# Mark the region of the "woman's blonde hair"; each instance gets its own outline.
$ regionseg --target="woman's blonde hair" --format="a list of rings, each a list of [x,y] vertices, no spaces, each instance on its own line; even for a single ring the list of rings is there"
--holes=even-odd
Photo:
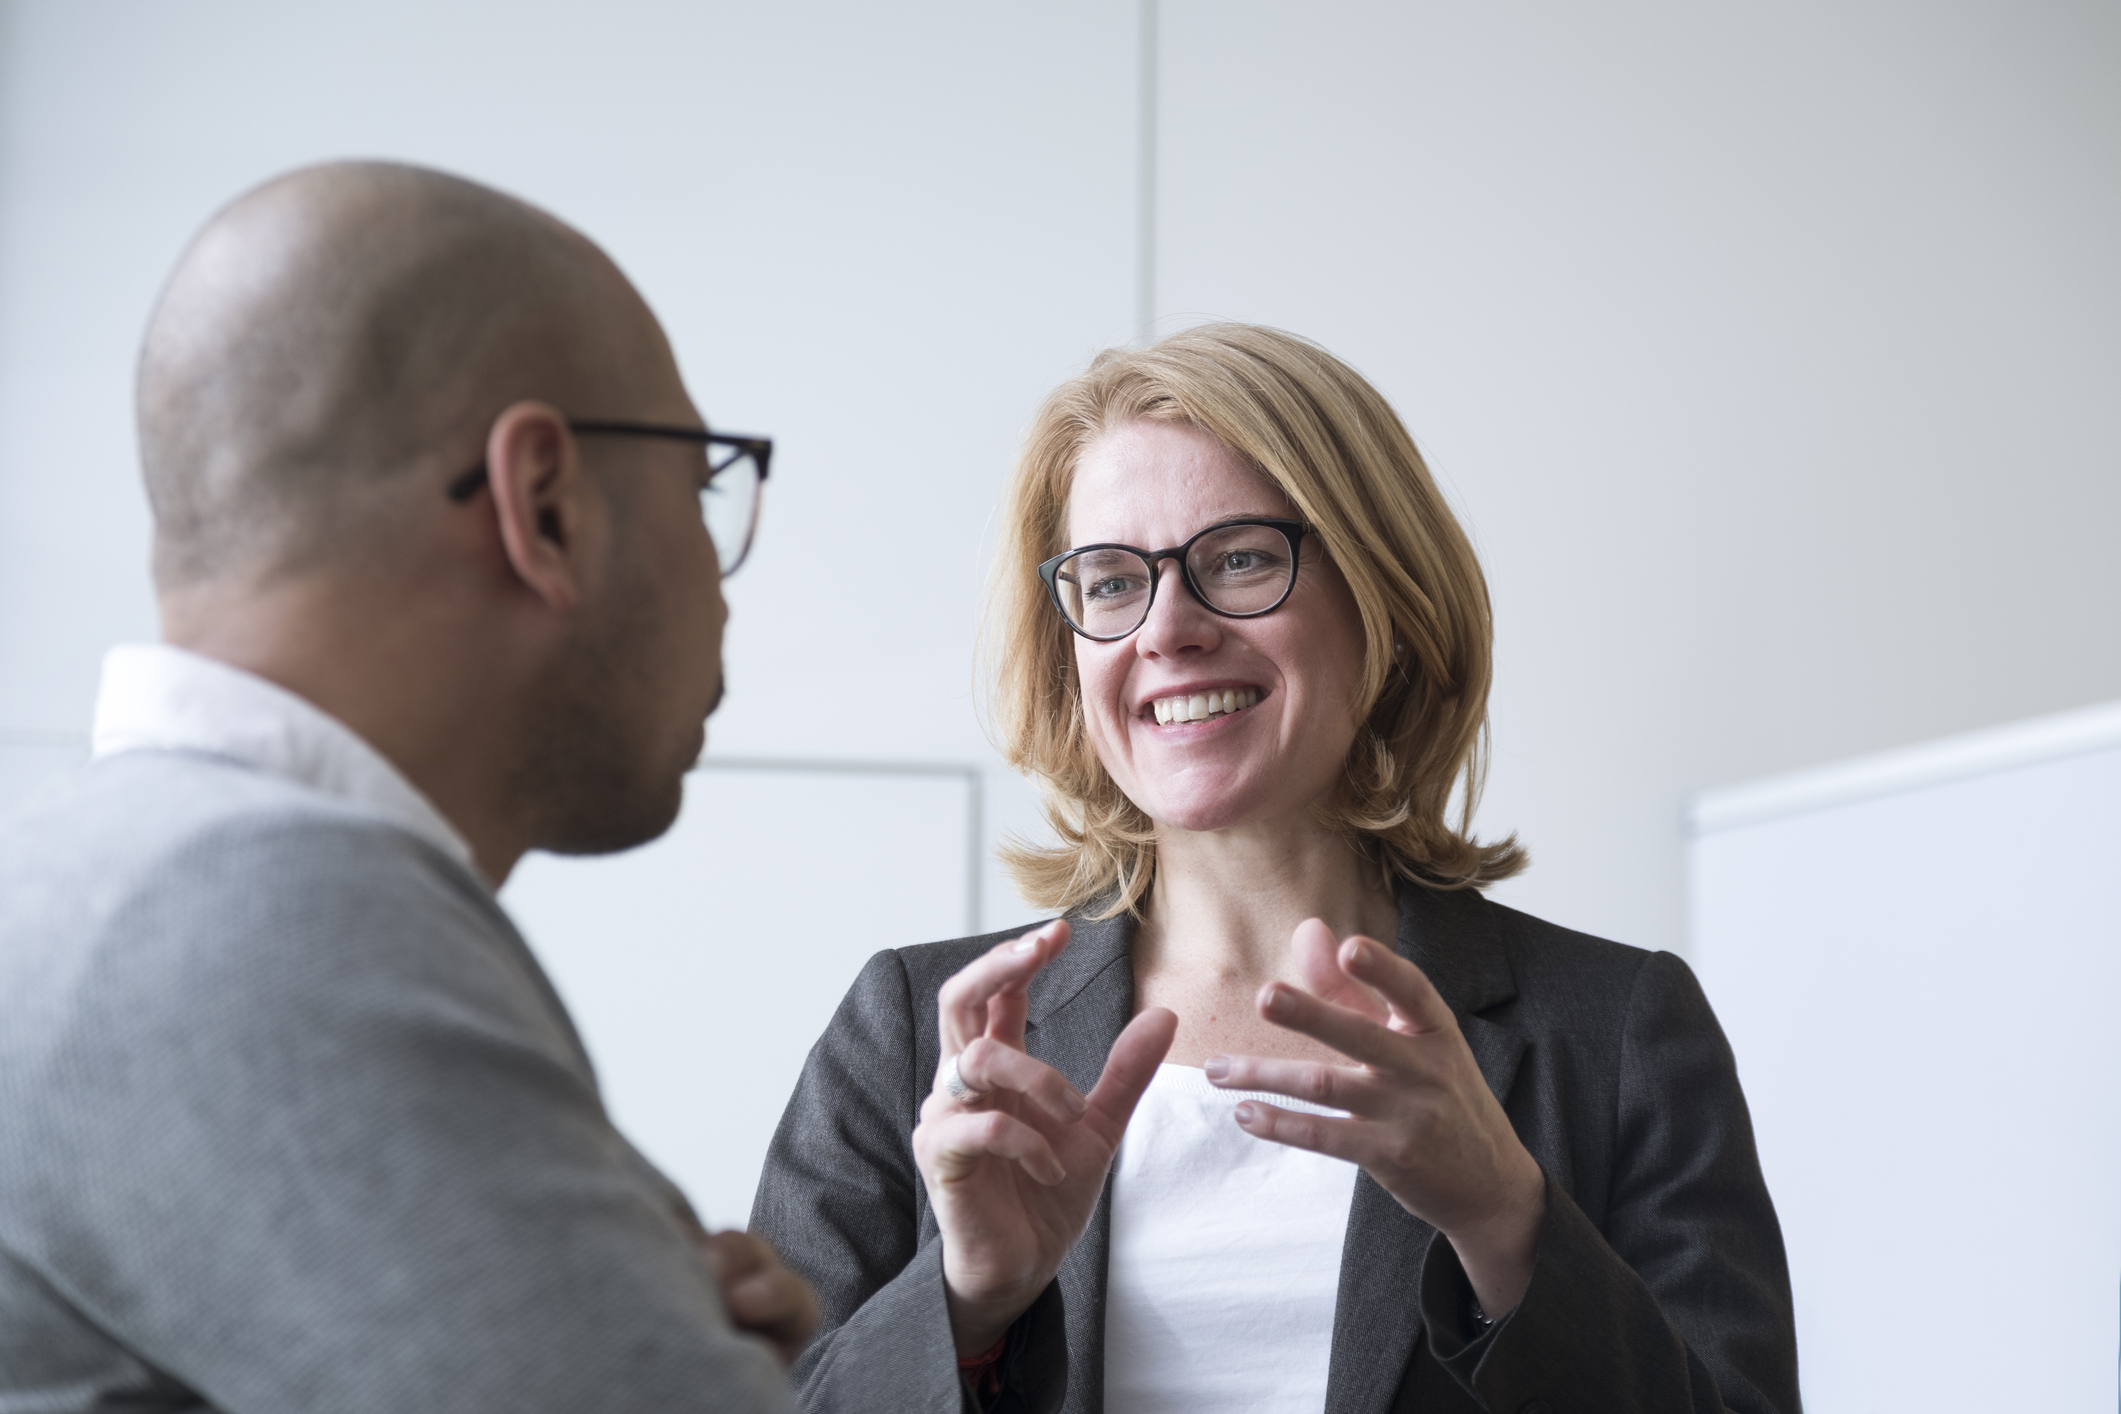
[[[982,650],[991,684],[990,725],[1008,761],[1039,785],[1058,847],[1006,842],[1000,854],[1025,897],[1044,907],[1071,911],[1102,900],[1101,918],[1136,909],[1154,881],[1155,825],[1119,789],[1098,759],[1087,732],[1070,631],[1050,602],[1035,566],[1065,549],[1068,496],[1079,455],[1103,432],[1136,420],[1179,422],[1207,432],[1275,483],[1316,531],[1353,592],[1364,630],[1363,720],[1326,819],[1378,864],[1387,883],[1400,875],[1445,888],[1482,887],[1522,870],[1527,857],[1514,838],[1483,845],[1469,836],[1485,770],[1492,627],[1486,584],[1469,540],[1439,492],[1409,434],[1385,399],[1355,371],[1309,340],[1267,327],[1226,323],[1191,328],[1141,350],[1109,350],[1049,395],[1035,416],[1011,479],[983,627]],[[1448,819],[1454,794],[1462,800],[1455,825]],[[1394,642],[1406,644],[1406,657],[1395,664]]]

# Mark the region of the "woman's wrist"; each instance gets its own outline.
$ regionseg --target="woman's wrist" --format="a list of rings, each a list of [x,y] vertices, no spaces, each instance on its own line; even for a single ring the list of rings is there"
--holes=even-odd
[[[949,1287],[946,1280],[946,1299],[955,1347],[960,1357],[973,1357],[985,1353],[1006,1336],[1010,1329],[1036,1299],[1036,1291],[1021,1300],[968,1299]]]
[[[1512,1186],[1512,1197],[1493,1213],[1446,1233],[1483,1312],[1497,1320],[1517,1305],[1529,1285],[1536,1257],[1538,1234],[1544,1218],[1546,1202],[1544,1171],[1526,1154],[1527,1171]]]

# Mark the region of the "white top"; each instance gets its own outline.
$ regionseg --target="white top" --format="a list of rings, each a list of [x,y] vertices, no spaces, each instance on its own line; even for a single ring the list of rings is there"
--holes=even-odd
[[[93,755],[98,758],[136,750],[174,750],[211,754],[308,786],[341,801],[357,805],[433,843],[477,876],[470,846],[424,796],[389,761],[344,724],[301,697],[262,678],[200,654],[164,644],[119,646],[106,653],[94,718]]]
[[[1357,1168],[1349,1163],[1254,1138],[1237,1126],[1233,1110],[1246,1098],[1322,1115],[1342,1113],[1283,1097],[1215,1089],[1197,1067],[1161,1065],[1130,1122],[1115,1165],[1105,1324],[1104,1408],[1111,1414],[1212,1410],[1315,1414],[1323,1409],[1342,1250]]]

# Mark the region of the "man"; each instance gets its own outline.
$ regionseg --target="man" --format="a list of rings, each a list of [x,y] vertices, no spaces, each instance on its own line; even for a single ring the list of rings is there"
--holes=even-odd
[[[721,572],[700,497],[748,497],[750,466],[716,472],[661,327],[617,268],[581,235],[515,200],[439,173],[385,164],[333,164],[272,181],[217,215],[184,255],[153,315],[139,369],[139,427],[165,644],[113,652],[98,705],[95,762],[62,792],[0,827],[0,1409],[467,1410],[786,1409],[780,1371],[815,1326],[815,1301],[756,1238],[701,1234],[681,1196],[613,1130],[565,1012],[493,895],[526,850],[596,853],[640,844],[668,828],[720,691]],[[741,556],[750,519],[723,528],[723,555]]]

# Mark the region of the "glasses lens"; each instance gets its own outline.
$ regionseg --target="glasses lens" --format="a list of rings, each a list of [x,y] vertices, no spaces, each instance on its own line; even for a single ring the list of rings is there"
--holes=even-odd
[[[756,523],[762,478],[757,462],[748,450],[712,444],[708,449],[712,469],[710,479],[701,492],[702,511],[724,575],[733,574],[748,553]]]
[[[1054,581],[1062,612],[1075,627],[1095,638],[1115,638],[1133,631],[1146,616],[1151,590],[1150,568],[1141,557],[1128,551],[1115,549],[1088,549],[1070,557],[1059,566]]]
[[[1194,543],[1187,557],[1188,569],[1203,598],[1213,607],[1229,614],[1254,614],[1272,608],[1288,591],[1296,569],[1287,537],[1277,528],[1261,525],[1234,525],[1213,530]]]

